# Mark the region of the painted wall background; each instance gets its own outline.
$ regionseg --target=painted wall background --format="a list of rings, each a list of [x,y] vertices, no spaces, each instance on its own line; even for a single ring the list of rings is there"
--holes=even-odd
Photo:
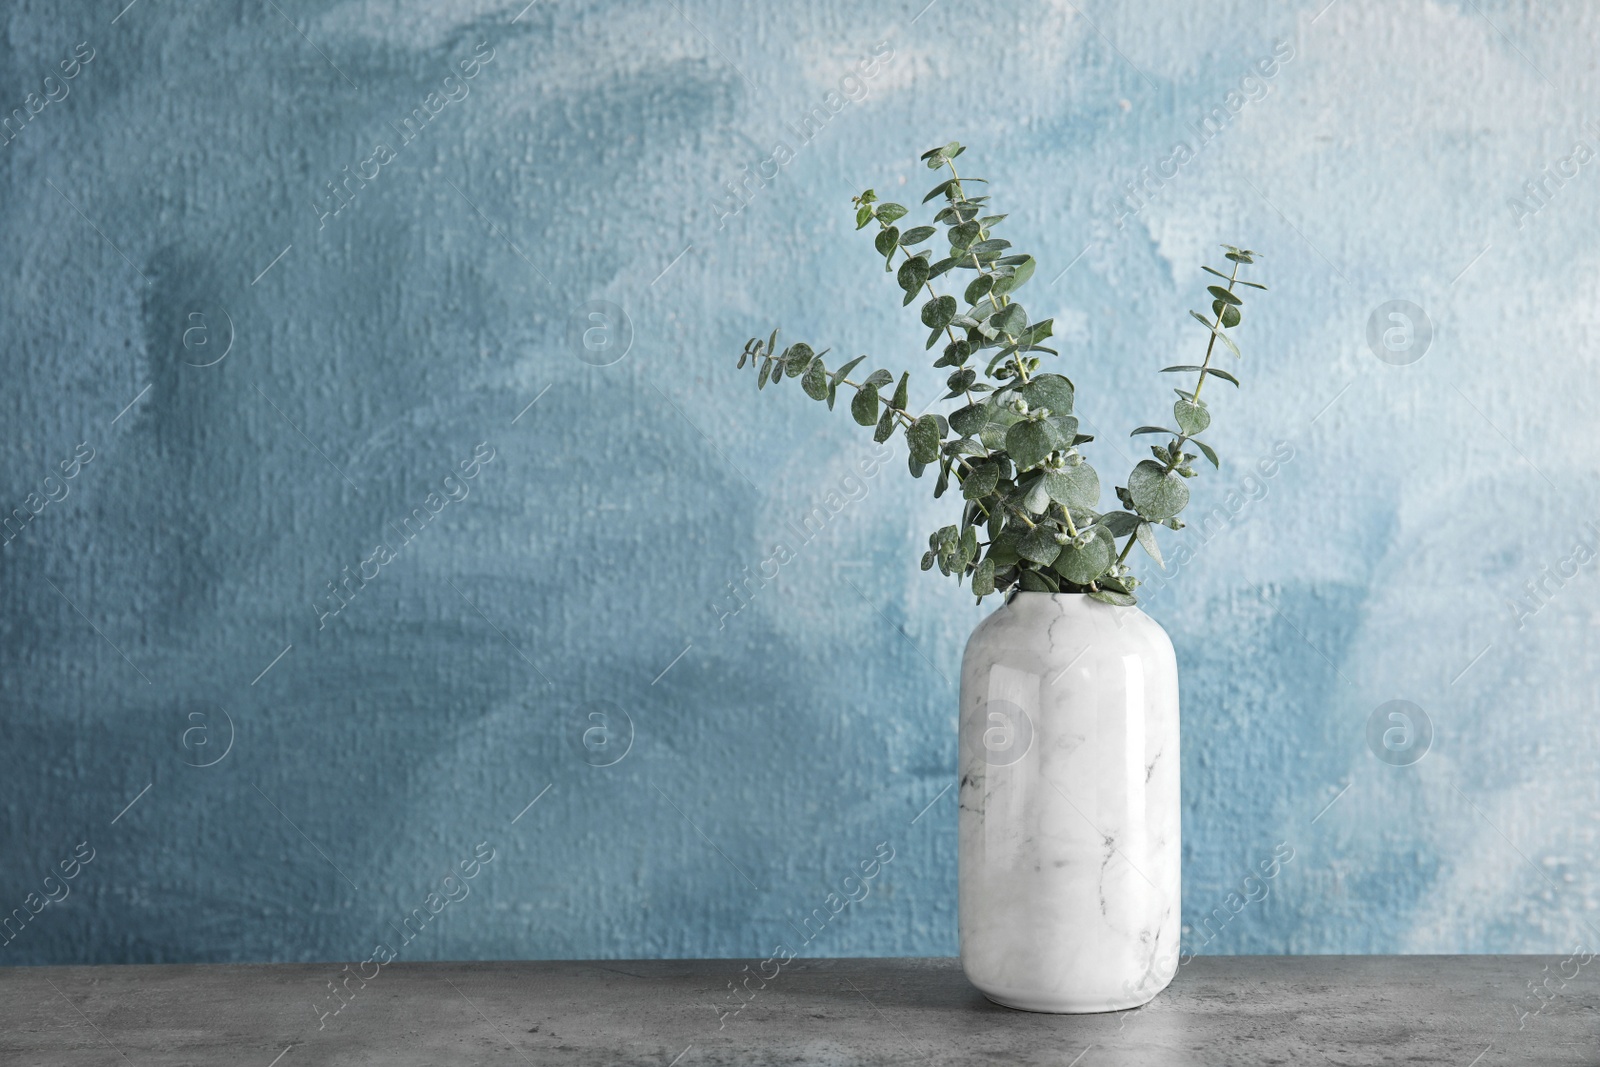
[[[1263,252],[1240,394],[1219,398],[1214,434],[1226,465],[1197,483],[1196,519],[1220,504],[1225,518],[1169,539],[1190,557],[1146,605],[1174,636],[1184,676],[1186,948],[1237,953],[1561,951],[1600,924],[1596,702],[1594,346],[1600,130],[1591,125],[1600,14],[1584,3],[1053,3],[763,7],[708,1],[183,4],[27,1],[6,6],[0,96],[15,131],[0,149],[4,509],[39,507],[1,554],[0,910],[24,909],[0,962],[362,960],[433,892],[452,897],[402,958],[766,956],[885,842],[894,859],[805,949],[820,956],[955,953],[954,672],[978,611],[955,585],[917,571],[923,539],[949,512],[893,460],[868,479],[852,474],[872,446],[842,412],[756,389],[732,364],[745,338],[770,330],[921,367],[920,336],[851,220],[850,194],[921,198],[921,150],[957,138],[1041,266],[1028,303],[1054,312],[1102,466],[1171,400],[1155,369],[1194,355],[1202,262],[1225,240]],[[1404,766],[1378,760],[1367,724],[1388,700],[1413,701],[1433,724],[1426,757]],[[819,503],[827,526],[736,613],[727,588]],[[1282,842],[1295,858],[1213,937],[1200,923]],[[382,544],[397,551],[337,614],[328,589]],[[372,175],[345,203],[328,190],[349,169]],[[443,882],[481,844],[475,879]],[[804,141],[794,127],[819,106],[828,121]],[[873,77],[844,80],[877,51]],[[761,169],[780,141],[793,159]]]

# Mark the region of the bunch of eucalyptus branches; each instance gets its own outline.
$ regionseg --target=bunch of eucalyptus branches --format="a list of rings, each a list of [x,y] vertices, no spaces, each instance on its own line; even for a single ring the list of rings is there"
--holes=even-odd
[[[758,368],[757,388],[796,377],[807,396],[833,407],[840,387],[850,390],[850,414],[881,442],[902,431],[913,477],[936,467],[935,498],[957,485],[964,501],[960,521],[932,533],[921,567],[967,579],[978,598],[1015,587],[1025,591],[1084,593],[1107,604],[1133,605],[1138,582],[1126,562],[1135,543],[1161,564],[1155,526],[1180,529],[1199,455],[1218,466],[1217,452],[1199,437],[1211,424],[1210,408],[1201,395],[1211,377],[1238,387],[1237,377],[1212,363],[1219,349],[1241,356],[1230,334],[1242,321],[1240,287],[1266,289],[1239,277],[1240,267],[1254,263],[1254,252],[1224,245],[1229,272],[1202,267],[1222,283],[1209,285],[1210,315],[1189,312],[1207,332],[1202,362],[1166,367],[1161,371],[1194,376],[1192,389],[1174,389],[1173,427],[1141,426],[1132,435],[1164,435],[1114,492],[1120,507],[1101,512],[1101,479],[1079,449],[1094,438],[1079,432],[1073,383],[1062,374],[1040,371],[1041,357],[1060,355],[1042,343],[1052,336],[1053,319],[1034,320],[1014,295],[1035,273],[1036,260],[992,233],[1007,216],[990,213],[989,196],[970,196],[966,186],[986,180],[959,175],[955,161],[964,147],[952,142],[921,156],[930,169],[949,172],[922,201],[943,200],[932,225],[900,226],[910,213],[900,203],[880,202],[870,188],[855,199],[857,230],[876,222],[875,248],[903,293],[903,307],[922,299],[919,318],[928,331],[925,350],[943,344],[933,368],[949,368],[943,400],[965,402],[947,415],[909,411],[910,374],[876,369],[856,380],[849,377],[868,357],[859,356],[830,371],[820,353],[802,341],[777,351],[777,333],[748,341],[738,363]],[[934,289],[935,279],[971,272],[959,298]],[[936,260],[933,242],[941,236],[949,252]]]

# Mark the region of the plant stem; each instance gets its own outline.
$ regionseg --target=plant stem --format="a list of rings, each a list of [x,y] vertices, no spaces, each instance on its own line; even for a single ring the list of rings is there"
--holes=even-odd
[[[1198,404],[1199,396],[1204,384],[1206,370],[1209,366],[1213,353],[1218,331],[1222,329],[1222,312],[1218,312],[1216,322],[1209,340],[1196,388],[1193,393],[1193,402]],[[1235,283],[1240,263],[1234,260],[1231,275],[1228,281],[1227,291],[1231,293]],[[1224,301],[1223,312],[1230,306]]]
[[[950,170],[955,189],[962,201],[966,200],[964,189],[952,159],[946,159],[945,164]],[[1030,380],[1020,358],[1020,352],[1013,352],[1012,359],[1020,381],[1025,384]],[[1009,304],[1009,300],[1002,294],[997,297],[990,295],[991,302],[1002,308]],[[992,272],[984,269],[974,253],[972,256],[973,264],[980,274],[992,276]],[[980,241],[986,239],[986,232],[980,227],[978,237]],[[1005,334],[1009,343],[1016,344],[1015,339],[1009,334]],[[973,219],[977,219],[979,212],[975,211]]]

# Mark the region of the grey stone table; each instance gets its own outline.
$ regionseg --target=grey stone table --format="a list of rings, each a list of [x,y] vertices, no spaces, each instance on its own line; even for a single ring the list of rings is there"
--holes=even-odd
[[[957,961],[948,959],[794,960],[786,966],[737,1011],[728,985],[760,972],[760,964],[746,961],[622,961],[367,965],[365,985],[341,964],[47,967],[0,969],[0,1063],[7,1065],[199,1065],[528,1065],[879,1064],[1228,1065],[1281,1064],[1600,1065],[1600,962],[1526,956],[1406,956],[1402,957],[1199,957],[1186,964],[1169,990],[1141,1010],[1092,1016],[1048,1016],[994,1007],[965,982]],[[1529,981],[1544,982],[1544,1009],[1529,993]],[[337,980],[349,991],[336,1001],[328,983]]]

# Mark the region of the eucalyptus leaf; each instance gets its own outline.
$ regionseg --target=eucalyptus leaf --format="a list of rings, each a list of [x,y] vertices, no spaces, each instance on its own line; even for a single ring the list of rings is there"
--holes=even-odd
[[[971,577],[971,590],[979,599],[994,592],[995,562],[992,556],[981,561],[974,570]]]
[[[1052,583],[1046,574],[1030,569],[1026,569],[1020,572],[1019,585],[1022,591],[1029,592],[1036,592],[1053,593],[1058,591],[1058,586]]]
[[[1016,391],[1026,401],[1031,409],[1043,408],[1059,415],[1072,414],[1075,397],[1075,389],[1072,382],[1061,374],[1039,374]]]
[[[1143,521],[1137,515],[1124,511],[1112,511],[1099,516],[1098,524],[1104,527],[1115,537],[1123,537],[1133,533]]]
[[[1160,566],[1164,567],[1164,561],[1151,524],[1147,523],[1140,523],[1135,532],[1136,537],[1142,549]]]
[[[1113,538],[1105,528],[1098,525],[1082,532],[1086,543],[1080,546],[1075,541],[1063,547],[1054,562],[1054,568],[1061,577],[1077,585],[1087,585],[1106,571],[1115,559],[1116,547]]]
[[[940,435],[938,422],[935,416],[925,415],[915,421],[907,430],[907,441],[911,456],[917,462],[926,464],[937,461],[939,457]]]
[[[989,421],[990,408],[982,401],[958,409],[949,416],[949,422],[956,432],[966,436],[976,435]]]
[[[1129,478],[1128,489],[1140,515],[1149,520],[1161,520],[1177,515],[1188,503],[1190,492],[1183,478],[1167,470],[1152,460],[1143,460],[1135,467]]]
[[[1020,469],[1026,470],[1035,466],[1054,450],[1056,444],[1048,429],[1039,422],[1021,421],[1011,427],[1005,434],[1005,449]]]
[[[997,464],[986,462],[974,465],[969,469],[962,482],[963,496],[967,499],[980,499],[987,496],[995,490],[1001,475],[1001,470]]]
[[[851,403],[851,415],[860,426],[875,426],[880,418],[878,389],[876,385],[865,385],[858,389]]]
[[[886,406],[877,422],[873,438],[875,442],[880,444],[888,441],[893,434],[896,423],[895,412]]]
[[[1047,471],[1041,481],[1052,500],[1072,510],[1093,509],[1099,501],[1100,485],[1097,472],[1086,462],[1073,467],[1068,467],[1058,471]]]
[[[994,329],[1010,337],[1016,337],[1026,326],[1028,321],[1026,311],[1020,304],[1013,303],[1008,305],[1000,311],[992,318],[991,323]]]
[[[914,256],[904,261],[897,272],[897,281],[907,295],[906,303],[909,302],[928,280],[929,274],[929,265],[926,259]]]
[[[1061,546],[1056,542],[1054,529],[1046,525],[1036,525],[1021,536],[1017,543],[1017,551],[1020,556],[1042,566],[1047,566],[1054,562],[1061,550]]]
[[[1042,515],[1048,508],[1051,502],[1051,496],[1042,479],[1034,483],[1032,487],[1025,492],[1023,499],[1023,506],[1031,515]]]
[[[828,394],[828,379],[821,358],[815,358],[802,376],[801,385],[804,392],[814,400],[825,400]]]
[[[1181,399],[1174,403],[1174,419],[1185,435],[1192,437],[1204,431],[1210,424],[1210,413],[1204,405]]]
[[[954,319],[957,309],[956,299],[949,295],[941,295],[924,304],[921,311],[921,319],[923,324],[937,330],[945,328]]]

